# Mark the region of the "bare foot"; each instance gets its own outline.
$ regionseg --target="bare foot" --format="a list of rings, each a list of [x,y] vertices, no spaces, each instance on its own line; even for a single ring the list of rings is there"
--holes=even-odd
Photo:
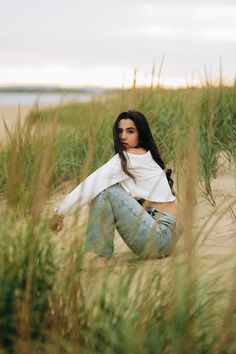
[[[110,257],[106,256],[100,256],[97,254],[93,252],[86,252],[83,257],[81,269],[85,270],[90,269],[96,269],[103,268],[110,264]]]

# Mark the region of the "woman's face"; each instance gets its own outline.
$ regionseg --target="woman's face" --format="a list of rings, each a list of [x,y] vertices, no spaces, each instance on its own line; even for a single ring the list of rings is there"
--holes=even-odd
[[[118,128],[118,135],[124,149],[125,150],[129,148],[134,148],[138,147],[139,143],[139,134],[136,126],[133,120],[129,119],[122,119],[119,121]]]

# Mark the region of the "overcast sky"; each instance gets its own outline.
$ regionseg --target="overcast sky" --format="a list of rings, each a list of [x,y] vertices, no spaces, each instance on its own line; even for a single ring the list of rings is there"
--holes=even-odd
[[[31,0],[9,0],[1,2],[0,15],[0,84],[53,84],[81,86],[85,85],[114,86],[130,85],[132,81],[133,71],[137,69],[137,84],[149,83],[153,62],[156,66],[156,75],[162,60],[164,60],[161,82],[167,85],[181,85],[205,79],[205,69],[212,80],[219,79],[220,59],[222,63],[224,80],[232,83],[235,77],[236,49],[236,0],[144,0],[41,0],[36,2]]]

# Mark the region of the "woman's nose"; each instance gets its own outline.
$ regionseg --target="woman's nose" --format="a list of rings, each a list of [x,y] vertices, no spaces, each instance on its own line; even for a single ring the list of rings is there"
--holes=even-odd
[[[122,132],[121,135],[121,140],[125,140],[127,136],[126,132]]]

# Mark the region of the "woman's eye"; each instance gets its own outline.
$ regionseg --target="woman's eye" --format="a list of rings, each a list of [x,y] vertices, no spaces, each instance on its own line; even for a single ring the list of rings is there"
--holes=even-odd
[[[133,130],[128,130],[128,133],[131,134],[133,133]]]

